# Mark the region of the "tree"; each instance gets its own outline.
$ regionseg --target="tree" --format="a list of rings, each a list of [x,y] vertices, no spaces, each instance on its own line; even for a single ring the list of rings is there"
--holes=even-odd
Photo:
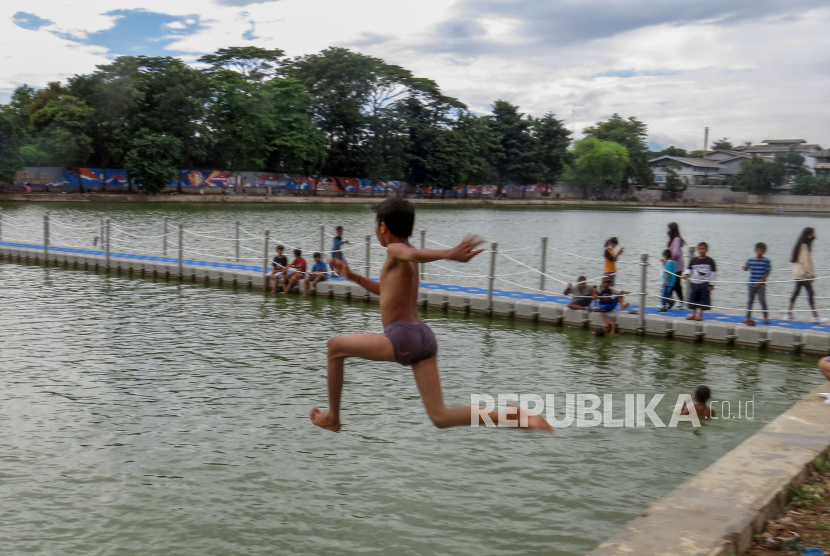
[[[126,156],[124,161],[125,169],[132,180],[141,185],[148,194],[155,194],[163,191],[166,185],[178,179],[179,172],[178,163],[181,158],[182,141],[176,137],[154,133],[146,129],[142,129],[132,143],[130,152]]]
[[[280,49],[265,49],[253,46],[222,48],[213,53],[200,57],[198,61],[210,65],[210,71],[229,69],[236,71],[246,79],[252,81],[261,81],[275,76],[283,63],[284,51]]]
[[[733,149],[733,144],[728,140],[729,139],[725,137],[715,141],[712,145],[712,150],[729,150]]]
[[[830,175],[826,174],[815,176],[808,172],[804,172],[795,178],[795,186],[792,193],[799,195],[826,195],[830,194]]]
[[[628,182],[641,186],[647,186],[653,184],[653,176],[648,165],[647,130],[646,124],[632,117],[625,119],[616,113],[609,120],[597,122],[594,126],[586,128],[584,132],[587,136],[606,141],[613,141],[625,147],[628,152],[628,166],[626,170],[626,176]]]
[[[504,100],[497,100],[493,106],[493,114],[490,118],[490,129],[499,147],[494,151],[492,161],[497,178],[498,185],[502,186],[512,182],[523,184],[535,183],[540,173],[540,168],[535,156],[537,150],[534,138],[530,132],[532,121],[526,118],[519,112],[517,107]]]
[[[34,95],[34,90],[30,87],[23,85],[15,90],[8,105],[0,105],[0,182],[13,182],[15,173],[23,167],[25,161],[21,149],[25,147],[30,138],[29,133],[29,118],[28,107]]]
[[[681,193],[686,190],[686,185],[684,181],[680,179],[677,170],[681,167],[679,163],[673,161],[663,166],[666,173],[666,179],[665,186],[663,190],[663,199],[671,201],[677,200]]]
[[[545,184],[553,184],[558,180],[570,158],[569,148],[571,141],[571,132],[566,128],[561,120],[556,119],[553,113],[547,113],[540,119],[534,122],[533,129],[536,140],[535,142],[536,150],[535,156],[539,171],[539,179]]]
[[[600,140],[594,137],[588,137],[575,143],[573,155],[573,162],[566,168],[565,179],[583,188],[583,197],[588,198],[591,190],[607,191],[617,187],[627,188],[626,179],[626,172],[629,167],[630,162],[627,148],[615,142]]]
[[[684,149],[673,146],[671,146],[663,150],[655,153],[652,153],[654,157],[667,156],[686,157],[690,156],[688,152]]]
[[[740,191],[745,191],[754,194],[768,194],[772,193],[774,187],[778,186],[781,182],[785,173],[785,168],[783,164],[779,162],[769,162],[765,161],[759,157],[756,156],[751,159],[748,159],[741,162],[741,172],[737,174],[733,183],[733,189]]]

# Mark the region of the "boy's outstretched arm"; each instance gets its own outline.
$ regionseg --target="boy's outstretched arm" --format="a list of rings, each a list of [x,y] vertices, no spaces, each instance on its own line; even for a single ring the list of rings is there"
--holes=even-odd
[[[421,263],[433,262],[439,260],[450,260],[460,262],[467,262],[478,254],[484,251],[484,249],[475,249],[485,241],[481,236],[475,235],[471,235],[466,238],[456,246],[446,249],[417,249],[401,243],[393,243],[387,246],[387,251],[388,255],[400,260]]]
[[[351,271],[351,270],[345,260],[339,259],[331,259],[329,262],[330,266],[341,276],[356,283],[371,293],[376,295],[380,295],[380,282],[369,279]]]

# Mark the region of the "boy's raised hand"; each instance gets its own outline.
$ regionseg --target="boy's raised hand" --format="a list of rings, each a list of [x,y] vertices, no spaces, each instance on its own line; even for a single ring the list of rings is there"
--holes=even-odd
[[[350,274],[350,270],[346,261],[342,259],[333,258],[328,261],[331,268],[335,270],[340,277],[348,278]]]
[[[486,249],[475,249],[480,245],[485,242],[485,238],[478,234],[468,234],[459,244],[449,250],[447,260],[462,262],[467,262],[477,255]]]

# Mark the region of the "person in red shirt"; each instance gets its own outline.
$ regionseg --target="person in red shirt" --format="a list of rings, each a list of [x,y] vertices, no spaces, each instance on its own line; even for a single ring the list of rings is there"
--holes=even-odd
[[[307,270],[307,265],[305,260],[301,255],[302,253],[300,249],[295,249],[294,252],[295,259],[291,264],[286,271],[284,293],[287,293],[304,278]]]

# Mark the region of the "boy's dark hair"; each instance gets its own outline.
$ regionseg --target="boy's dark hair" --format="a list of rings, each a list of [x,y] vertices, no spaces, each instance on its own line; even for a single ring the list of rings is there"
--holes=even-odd
[[[321,255],[319,252],[314,252],[313,255],[314,258],[318,258],[322,256]]]
[[[695,391],[695,397],[699,403],[704,403],[704,404],[708,401],[711,396],[711,392],[708,386],[704,385],[700,385]]]
[[[343,226],[337,226],[335,230],[339,232],[343,230]]]
[[[698,247],[704,247],[708,249],[708,244],[705,242],[700,242],[698,245]]]
[[[671,250],[667,249],[663,251],[663,256],[670,259],[671,257]]]
[[[295,257],[300,257],[302,253],[303,252],[299,249],[294,249],[293,254],[294,252]]]
[[[616,245],[618,244],[618,240],[616,236],[615,236],[608,239],[605,244],[606,248],[609,245]]]
[[[411,237],[414,225],[415,213],[413,205],[405,199],[397,197],[387,199],[372,209],[377,215],[377,221],[386,225],[392,235],[399,237]]]
[[[577,278],[577,282],[584,282],[586,281],[586,277],[584,276],[580,276]]]
[[[284,246],[282,245],[277,245],[276,249],[279,250],[284,250]]]
[[[763,242],[758,242],[757,244],[756,242],[755,248],[756,250],[759,249],[767,250],[767,245]]]

